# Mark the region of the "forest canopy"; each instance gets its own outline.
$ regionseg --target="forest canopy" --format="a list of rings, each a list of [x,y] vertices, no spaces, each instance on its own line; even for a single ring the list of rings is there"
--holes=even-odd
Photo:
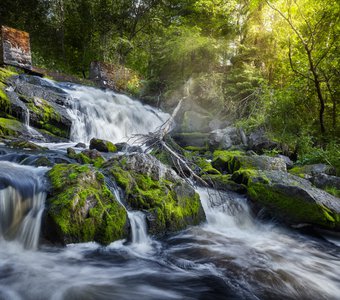
[[[299,154],[301,159],[309,153],[312,146],[318,146],[322,153],[336,153],[340,135],[339,101],[340,97],[340,66],[339,61],[340,5],[338,0],[189,0],[177,1],[157,0],[3,0],[0,6],[0,23],[30,32],[34,65],[74,74],[87,73],[91,61],[102,61],[114,64],[121,64],[137,72],[141,78],[130,90],[137,95],[158,104],[160,96],[165,101],[188,90],[199,105],[222,119],[232,120],[247,130],[264,127],[274,139],[286,144]]]

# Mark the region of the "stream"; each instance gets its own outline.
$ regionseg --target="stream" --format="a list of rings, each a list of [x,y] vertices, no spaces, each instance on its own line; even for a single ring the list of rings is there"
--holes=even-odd
[[[73,244],[62,247],[53,246],[39,239],[41,219],[46,197],[46,167],[33,168],[32,163],[37,157],[26,152],[14,152],[2,145],[0,154],[0,300],[35,299],[80,299],[84,300],[125,299],[298,299],[340,299],[340,238],[304,233],[284,227],[272,221],[263,221],[253,215],[245,197],[232,192],[220,192],[210,189],[197,188],[207,219],[205,223],[159,239],[147,235],[145,217],[142,212],[128,211],[132,233],[131,241],[119,240],[105,247],[95,243]],[[146,133],[162,125],[169,115],[124,96],[111,92],[73,85],[63,86],[73,100],[68,112],[72,118],[71,143],[46,144],[55,155],[66,152],[66,148],[78,142],[88,143],[92,136],[118,142],[128,141],[133,134]],[[121,192],[113,184],[111,188],[119,201]],[[28,116],[26,126],[30,125]]]

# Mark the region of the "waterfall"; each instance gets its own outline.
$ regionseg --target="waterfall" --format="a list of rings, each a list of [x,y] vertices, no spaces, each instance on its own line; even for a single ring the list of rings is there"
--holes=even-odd
[[[30,126],[30,113],[29,109],[26,108],[24,115],[24,123],[26,128],[31,135],[31,136],[36,137],[42,137],[42,134]]]
[[[197,191],[199,193],[203,209],[207,219],[208,226],[220,230],[226,230],[231,231],[249,229],[254,228],[255,222],[251,214],[249,206],[246,202],[246,199],[240,195],[230,192],[225,192],[209,189],[198,188]]]
[[[136,246],[139,250],[143,250],[146,251],[150,249],[150,245],[151,241],[150,238],[147,233],[147,227],[144,213],[143,213],[139,211],[128,211],[128,215],[130,222],[131,226],[132,238],[132,245]]]
[[[88,143],[93,137],[109,140],[115,143],[126,141],[134,134],[144,134],[153,131],[164,123],[170,116],[166,113],[146,105],[144,105],[140,102],[132,99],[125,95],[115,93],[111,91],[82,86],[72,85],[72,88],[67,89],[64,87],[65,91],[69,94],[71,99],[70,103],[71,107],[67,110],[73,121],[70,137],[73,142],[84,142]]]
[[[29,109],[26,108],[25,112],[24,121],[25,125],[29,131],[30,127],[30,113]]]
[[[0,161],[1,176],[0,197],[0,238],[7,240],[16,240],[26,248],[31,249],[36,249],[38,245],[42,215],[44,208],[44,204],[46,197],[46,193],[44,189],[44,183],[42,177],[47,168],[38,168],[18,165],[14,163]]]
[[[151,240],[147,232],[147,227],[145,215],[142,211],[132,211],[128,210],[126,206],[123,202],[121,198],[121,192],[115,182],[113,182],[110,178],[106,177],[106,181],[107,185],[114,195],[117,200],[125,209],[127,213],[130,222],[132,239],[132,247],[136,248],[138,251],[145,252],[149,251],[151,248]]]

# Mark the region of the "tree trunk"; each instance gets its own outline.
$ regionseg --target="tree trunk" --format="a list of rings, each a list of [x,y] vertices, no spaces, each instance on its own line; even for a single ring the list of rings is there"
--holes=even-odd
[[[320,105],[319,114],[320,132],[321,130],[322,135],[324,135],[326,131],[324,124],[325,101],[321,89],[319,77],[315,66],[314,65],[313,59],[311,54],[311,50],[307,47],[305,45],[305,49],[307,53],[310,69],[313,75],[313,80],[317,94],[319,101]]]

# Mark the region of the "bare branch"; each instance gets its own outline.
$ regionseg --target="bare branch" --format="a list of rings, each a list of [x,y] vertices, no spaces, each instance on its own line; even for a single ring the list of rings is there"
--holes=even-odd
[[[307,51],[308,47],[308,46],[306,42],[299,31],[297,29],[294,25],[291,19],[285,15],[282,11],[277,8],[267,0],[265,0],[268,6],[274,10],[274,11],[278,12],[281,17],[289,24],[291,28],[295,33],[298,37],[304,46]]]
[[[302,77],[303,77],[309,80],[311,80],[313,79],[308,76],[297,70],[294,65],[292,57],[291,43],[289,39],[289,60],[291,68],[293,71],[295,73]]]

